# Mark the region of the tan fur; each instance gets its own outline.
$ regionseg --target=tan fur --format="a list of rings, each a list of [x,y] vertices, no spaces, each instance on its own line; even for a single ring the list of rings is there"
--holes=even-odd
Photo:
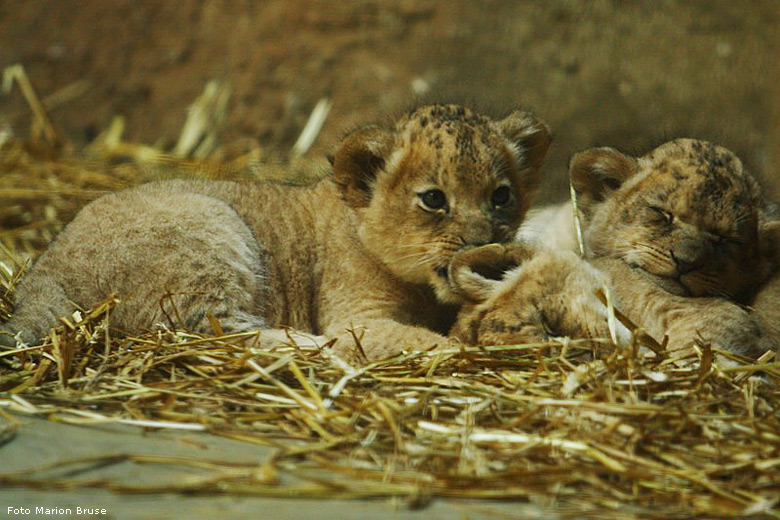
[[[492,345],[544,342],[554,337],[593,338],[609,338],[610,334],[605,306],[597,299],[596,291],[605,289],[606,281],[599,272],[571,251],[537,250],[518,244],[506,246],[494,244],[457,253],[450,267],[450,279],[454,289],[463,293],[467,302],[463,305],[451,334],[467,344]],[[499,277],[485,274],[485,266],[501,268],[515,266]],[[628,331],[618,324],[619,340],[628,340]]]
[[[706,142],[690,139],[679,139],[665,144],[640,158],[631,157],[609,148],[591,149],[574,156],[570,168],[571,182],[576,192],[586,254],[591,263],[610,276],[612,287],[622,310],[660,341],[668,333],[671,348],[687,347],[697,337],[733,351],[756,356],[773,347],[778,337],[759,324],[759,317],[739,305],[751,303],[756,292],[776,268],[776,240],[770,236],[769,203],[763,199],[756,180],[744,170],[739,159],[727,149]],[[543,230],[546,235],[562,235],[556,242],[571,244],[575,238],[573,219],[551,219],[572,210],[568,203],[532,219],[520,236],[540,236],[544,216],[557,226]],[[759,303],[770,315],[780,299],[766,295]]]
[[[776,361],[780,361],[780,274],[774,274],[760,289],[751,303],[751,307],[754,315],[758,318],[761,328],[768,337],[775,343],[776,349]]]
[[[761,224],[760,235],[765,244],[766,253],[773,267],[772,273],[765,283],[761,285],[750,303],[750,307],[757,318],[765,335],[769,337],[776,347],[776,354],[775,361],[780,361],[780,208],[772,203],[771,210],[766,217],[767,221]]]
[[[405,350],[444,346],[455,303],[459,300],[446,283],[446,269],[453,254],[463,246],[511,240],[529,205],[550,140],[546,126],[524,112],[516,112],[497,122],[458,106],[432,105],[416,109],[391,128],[368,127],[349,134],[333,157],[333,176],[309,187],[183,180],[156,183],[103,197],[85,208],[41,257],[17,289],[17,311],[6,328],[29,343],[43,336],[56,320],[78,306],[86,307],[115,291],[123,301],[113,314],[112,325],[124,331],[137,331],[180,316],[183,325],[202,332],[209,329],[208,314],[213,314],[227,331],[288,327],[336,339],[335,349],[350,360],[363,359],[351,335],[355,332],[369,360]],[[423,192],[440,188],[446,197],[446,207],[432,209],[423,203]],[[490,201],[501,185],[509,186],[509,199],[498,207]]]

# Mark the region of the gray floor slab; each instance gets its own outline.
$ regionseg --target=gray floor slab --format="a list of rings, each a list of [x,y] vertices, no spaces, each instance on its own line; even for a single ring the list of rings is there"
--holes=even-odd
[[[527,503],[499,503],[491,502],[434,500],[425,508],[411,511],[403,500],[325,500],[240,497],[219,495],[209,496],[190,496],[170,493],[134,495],[95,489],[45,490],[22,487],[5,487],[0,490],[0,518],[26,519],[81,518],[132,519],[214,519],[250,518],[279,520],[324,519],[356,520],[370,518],[374,520],[460,519],[483,519],[556,518]],[[271,454],[268,448],[202,433],[161,431],[149,431],[133,426],[111,425],[75,426],[27,416],[15,416],[20,422],[15,436],[0,447],[0,474],[28,470],[63,461],[125,453],[176,456],[209,460],[230,460],[261,463]],[[110,478],[124,482],[145,483],[168,482],[192,477],[196,470],[186,470],[179,467],[147,466],[124,462],[68,478]]]

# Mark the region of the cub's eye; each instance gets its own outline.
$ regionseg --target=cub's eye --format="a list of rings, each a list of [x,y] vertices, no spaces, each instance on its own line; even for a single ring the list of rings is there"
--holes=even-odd
[[[674,218],[673,214],[657,206],[652,206],[648,206],[653,212],[657,218],[665,223],[670,224],[673,222]]]
[[[434,211],[446,208],[447,204],[447,199],[445,194],[441,189],[434,188],[418,194],[423,204],[426,208]]]
[[[714,240],[713,240],[716,245],[732,247],[733,248],[744,248],[749,244],[740,237],[719,234],[713,232]]]
[[[504,206],[510,201],[511,197],[511,191],[510,187],[506,185],[502,185],[495,189],[491,195],[491,204],[496,207]]]

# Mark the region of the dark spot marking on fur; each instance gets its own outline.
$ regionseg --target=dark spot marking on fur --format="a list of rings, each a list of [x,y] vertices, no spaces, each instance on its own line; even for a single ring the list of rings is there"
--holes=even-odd
[[[432,133],[429,138],[428,143],[429,146],[437,150],[441,150],[443,146],[442,139],[441,135],[437,133]]]
[[[714,171],[716,168],[721,169],[728,169],[727,167],[730,161],[726,158],[725,154],[719,154],[715,153],[709,161],[710,165],[710,171]]]
[[[691,147],[693,154],[691,155],[702,155],[704,152],[704,143],[700,141],[694,141],[691,143]]]
[[[462,338],[460,339],[470,344],[476,344],[478,340],[479,330],[483,322],[484,317],[487,312],[487,308],[478,312],[476,318],[472,318],[468,323],[467,331],[468,337]]]
[[[476,155],[473,141],[474,129],[466,125],[465,127],[461,128],[456,138],[456,147],[458,156],[467,158],[476,159]]]
[[[515,333],[519,332],[524,328],[525,324],[521,323],[514,325],[509,325],[502,320],[496,319],[495,318],[486,320],[482,323],[484,324],[482,328],[486,328],[489,330],[502,333]]]
[[[713,173],[707,177],[706,181],[696,190],[694,197],[699,200],[702,201],[706,199],[716,203],[722,200],[733,186],[733,184],[729,178],[719,175]]]

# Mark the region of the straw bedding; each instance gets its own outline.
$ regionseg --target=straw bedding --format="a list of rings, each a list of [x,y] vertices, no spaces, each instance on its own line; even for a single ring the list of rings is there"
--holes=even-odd
[[[448,497],[530,501],[560,515],[589,515],[625,518],[724,517],[780,517],[780,368],[771,353],[756,361],[735,358],[735,367],[721,367],[708,344],[674,357],[639,338],[629,350],[608,343],[568,341],[403,354],[362,367],[348,366],[327,349],[281,345],[273,349],[258,348],[260,337],[256,333],[224,334],[215,320],[213,335],[196,335],[181,328],[174,316],[156,329],[134,337],[119,337],[109,328],[111,311],[119,299],[111,298],[63,320],[43,344],[0,351],[0,443],[13,441],[11,411],[85,425],[112,420],[148,428],[186,428],[272,447],[274,455],[261,467],[236,461],[199,461],[138,455],[72,461],[73,468],[130,462],[141,465],[197,466],[200,476],[161,487],[107,480],[77,480],[43,467],[36,471],[0,475],[0,485],[56,488],[97,487],[125,493],[174,492],[292,497],[355,498],[401,497],[412,507],[423,507],[431,498]],[[0,307],[1,319],[10,312],[13,287],[29,258],[40,252],[78,208],[100,194],[164,175],[254,177],[258,171],[282,171],[256,151],[230,159],[214,151],[202,160],[169,157],[154,149],[121,142],[121,131],[77,153],[40,132],[25,140],[5,132],[0,140]],[[319,165],[296,163],[296,169],[318,176]]]

